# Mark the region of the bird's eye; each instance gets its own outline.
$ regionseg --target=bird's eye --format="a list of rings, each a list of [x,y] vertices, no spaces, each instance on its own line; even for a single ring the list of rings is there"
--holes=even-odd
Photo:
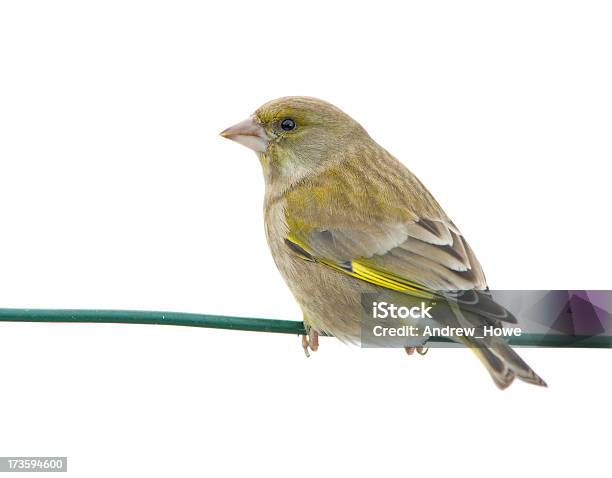
[[[287,119],[282,120],[280,124],[281,128],[285,131],[291,131],[295,129],[296,128],[296,124],[294,120],[290,118],[285,118]]]

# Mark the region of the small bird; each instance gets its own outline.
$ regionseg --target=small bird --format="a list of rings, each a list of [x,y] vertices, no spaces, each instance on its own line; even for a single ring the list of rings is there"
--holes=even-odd
[[[345,342],[360,342],[364,314],[363,295],[391,294],[401,303],[414,304],[426,297],[444,303],[448,312],[435,318],[442,325],[470,324],[480,329],[486,326],[499,328],[505,323],[516,323],[516,319],[492,299],[480,264],[463,236],[422,183],[401,163],[372,139],[362,126],[338,108],[324,101],[308,97],[283,97],[266,103],[247,119],[223,131],[221,135],[255,151],[262,166],[265,180],[264,216],[266,237],[276,265],[302,309],[307,334],[301,338],[306,353],[317,350],[319,334],[332,335]],[[532,384],[546,386],[545,382],[502,340],[497,338],[481,339],[463,337],[457,339],[472,349],[486,367],[497,386],[503,389],[510,385],[515,377]],[[426,352],[424,341],[405,347],[408,354]]]

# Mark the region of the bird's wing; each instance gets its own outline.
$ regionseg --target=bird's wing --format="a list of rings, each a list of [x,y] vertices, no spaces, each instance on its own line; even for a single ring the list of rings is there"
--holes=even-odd
[[[441,297],[456,301],[464,308],[490,319],[516,322],[515,318],[491,299],[481,266],[465,239],[420,182],[412,176],[413,180],[409,194],[418,194],[427,206],[413,207],[403,199],[407,194],[399,188],[395,196],[389,193],[377,200],[376,183],[362,181],[347,192],[345,187],[341,197],[334,192],[342,189],[333,187],[324,189],[310,186],[289,196],[286,212],[287,234],[284,242],[292,251],[303,259],[313,261],[360,280],[385,288],[424,298]],[[327,205],[341,201],[345,203],[332,209]],[[411,175],[406,169],[404,174]]]
[[[487,290],[484,275],[480,265],[466,241],[453,225],[439,220],[421,219],[412,223],[392,227],[383,226],[376,230],[336,228],[316,228],[305,234],[295,231],[289,233],[285,239],[287,246],[303,259],[313,261],[360,280],[388,289],[423,298],[442,297],[456,301],[465,309],[491,319],[515,322],[514,317],[492,300]]]

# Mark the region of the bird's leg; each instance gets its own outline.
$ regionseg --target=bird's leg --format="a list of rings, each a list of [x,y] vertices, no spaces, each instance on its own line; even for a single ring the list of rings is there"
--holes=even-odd
[[[302,347],[307,358],[310,357],[309,347],[310,347],[309,339],[308,335],[302,335],[301,338]]]
[[[310,348],[313,352],[317,352],[319,345],[319,335],[318,331],[313,328],[310,328],[308,336],[309,340]]]
[[[306,321],[304,324],[306,330],[306,334],[301,336],[302,347],[306,356],[306,357],[310,357],[310,350],[314,352],[318,351],[319,342],[318,338],[319,334],[317,330],[306,324]]]

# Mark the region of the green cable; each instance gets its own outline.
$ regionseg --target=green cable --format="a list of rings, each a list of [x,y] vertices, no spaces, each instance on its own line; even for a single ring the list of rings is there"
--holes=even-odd
[[[303,322],[269,319],[234,317],[217,315],[171,312],[119,310],[52,309],[51,309],[0,309],[0,321],[23,322],[98,323],[147,324],[185,326],[237,330],[292,334],[305,334]]]
[[[0,310],[0,322],[30,322],[75,323],[148,324],[184,326],[262,332],[291,334],[300,335],[305,334],[304,322],[282,320],[173,312],[113,310],[55,309],[14,309],[6,308]],[[517,346],[564,347],[583,348],[612,348],[612,336],[603,335],[595,336],[583,336],[540,334],[522,334],[521,336],[511,337],[508,343]],[[431,337],[428,342],[452,343],[448,338],[440,337]]]

